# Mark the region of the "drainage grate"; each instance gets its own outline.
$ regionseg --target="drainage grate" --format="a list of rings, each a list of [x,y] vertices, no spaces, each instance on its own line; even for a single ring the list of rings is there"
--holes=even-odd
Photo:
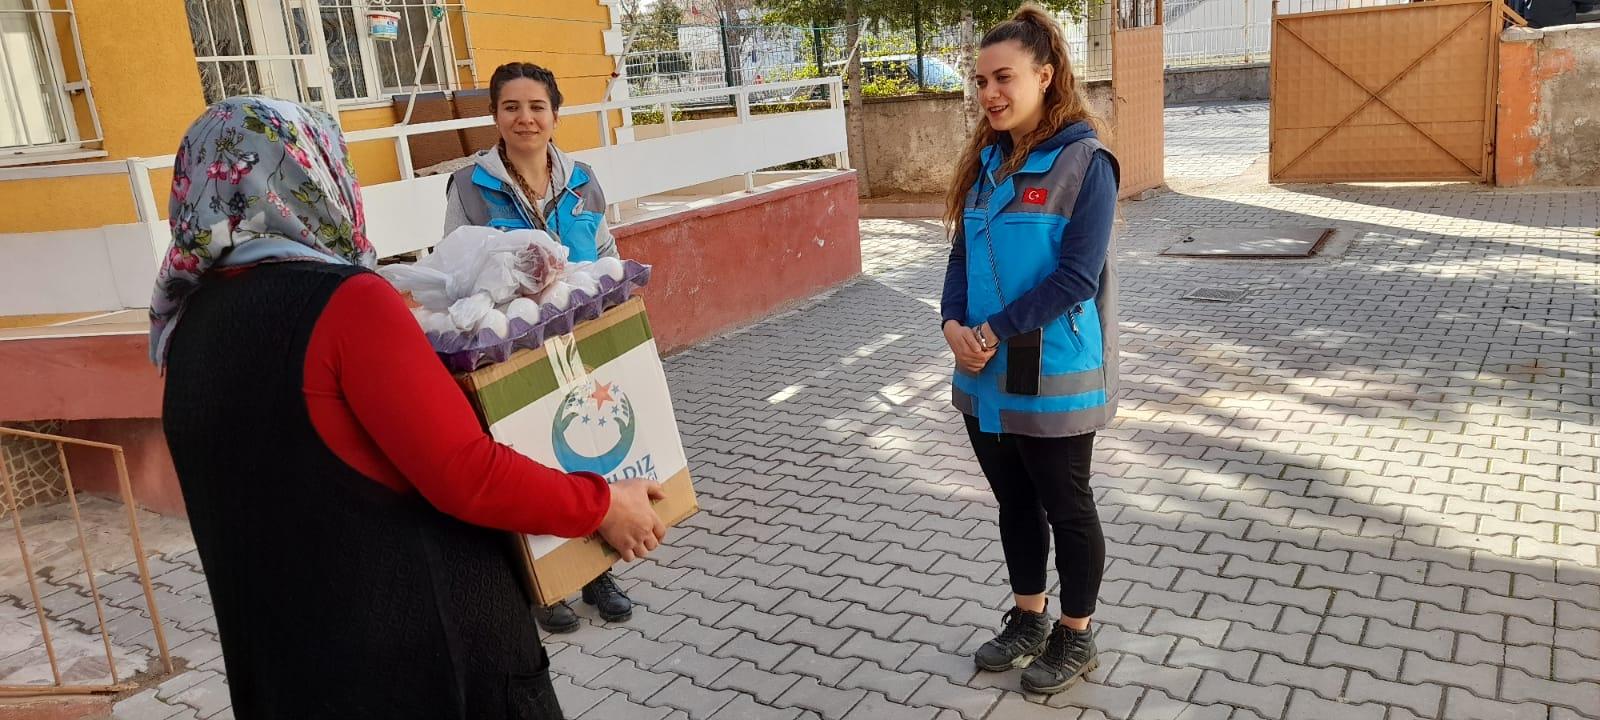
[[[1235,302],[1241,300],[1248,294],[1247,290],[1220,288],[1214,287],[1200,287],[1190,291],[1183,299],[1196,300],[1212,302]]]

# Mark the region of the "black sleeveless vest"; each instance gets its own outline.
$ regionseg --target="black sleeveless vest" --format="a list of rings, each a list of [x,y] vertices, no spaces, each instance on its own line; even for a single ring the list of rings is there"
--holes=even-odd
[[[527,594],[518,578],[510,534],[466,524],[438,511],[419,497],[396,494],[346,465],[321,441],[310,420],[302,392],[305,354],[314,325],[337,287],[361,269],[313,262],[267,264],[230,278],[212,274],[193,295],[170,344],[163,423],[214,605],[234,711],[238,720],[468,719],[557,720],[561,717]]]

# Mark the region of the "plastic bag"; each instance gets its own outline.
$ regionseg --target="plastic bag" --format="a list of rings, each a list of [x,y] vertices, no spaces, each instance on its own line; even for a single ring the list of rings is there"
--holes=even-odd
[[[515,255],[536,238],[532,231],[504,232],[487,227],[463,226],[452,232],[437,244],[431,253],[415,264],[385,266],[379,272],[398,289],[409,294],[426,308],[440,311],[449,310],[454,303],[475,293],[486,292],[491,297],[512,298],[524,281],[524,276],[515,266]],[[496,258],[497,254],[509,256],[511,260]]]
[[[526,297],[537,297],[550,285],[560,278],[567,264],[568,249],[555,241],[542,231],[517,231],[518,236],[525,234],[533,235],[526,246],[517,253],[516,267],[523,275],[521,294]]]
[[[491,297],[486,293],[477,293],[468,297],[458,300],[451,305],[448,310],[451,321],[457,329],[463,332],[476,331],[485,317],[494,307],[494,303]]]

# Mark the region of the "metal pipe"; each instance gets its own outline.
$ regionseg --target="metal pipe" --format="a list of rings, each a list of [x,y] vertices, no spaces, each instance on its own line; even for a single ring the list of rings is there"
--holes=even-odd
[[[160,615],[151,586],[150,573],[137,521],[137,504],[132,492],[124,451],[118,445],[112,452],[118,475],[120,490],[128,515],[130,537],[134,545],[135,557],[141,577],[141,582],[164,670],[168,673],[173,672],[173,665],[162,626]]]
[[[65,444],[57,442],[56,447],[68,498],[84,561],[85,573],[95,608],[99,628],[113,685],[120,682],[110,638],[106,623],[104,610],[95,575],[95,567],[90,555],[84,530],[80,510],[70,472],[70,468],[65,452]]]
[[[413,77],[412,89],[409,95],[406,111],[400,125],[409,125],[415,106],[415,99],[420,89],[420,80],[427,61],[431,53],[434,32],[442,23],[442,14],[438,17],[430,18],[425,35],[423,47],[418,56]],[[409,14],[406,18],[407,22],[407,37],[411,37]]]

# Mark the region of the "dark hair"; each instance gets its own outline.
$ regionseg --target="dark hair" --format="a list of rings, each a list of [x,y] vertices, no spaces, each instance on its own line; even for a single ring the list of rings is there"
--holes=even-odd
[[[563,98],[554,75],[550,70],[536,64],[523,62],[513,62],[499,66],[491,76],[490,87],[491,111],[497,111],[501,88],[508,82],[522,78],[530,79],[544,84],[550,97],[552,110],[559,111]]]

